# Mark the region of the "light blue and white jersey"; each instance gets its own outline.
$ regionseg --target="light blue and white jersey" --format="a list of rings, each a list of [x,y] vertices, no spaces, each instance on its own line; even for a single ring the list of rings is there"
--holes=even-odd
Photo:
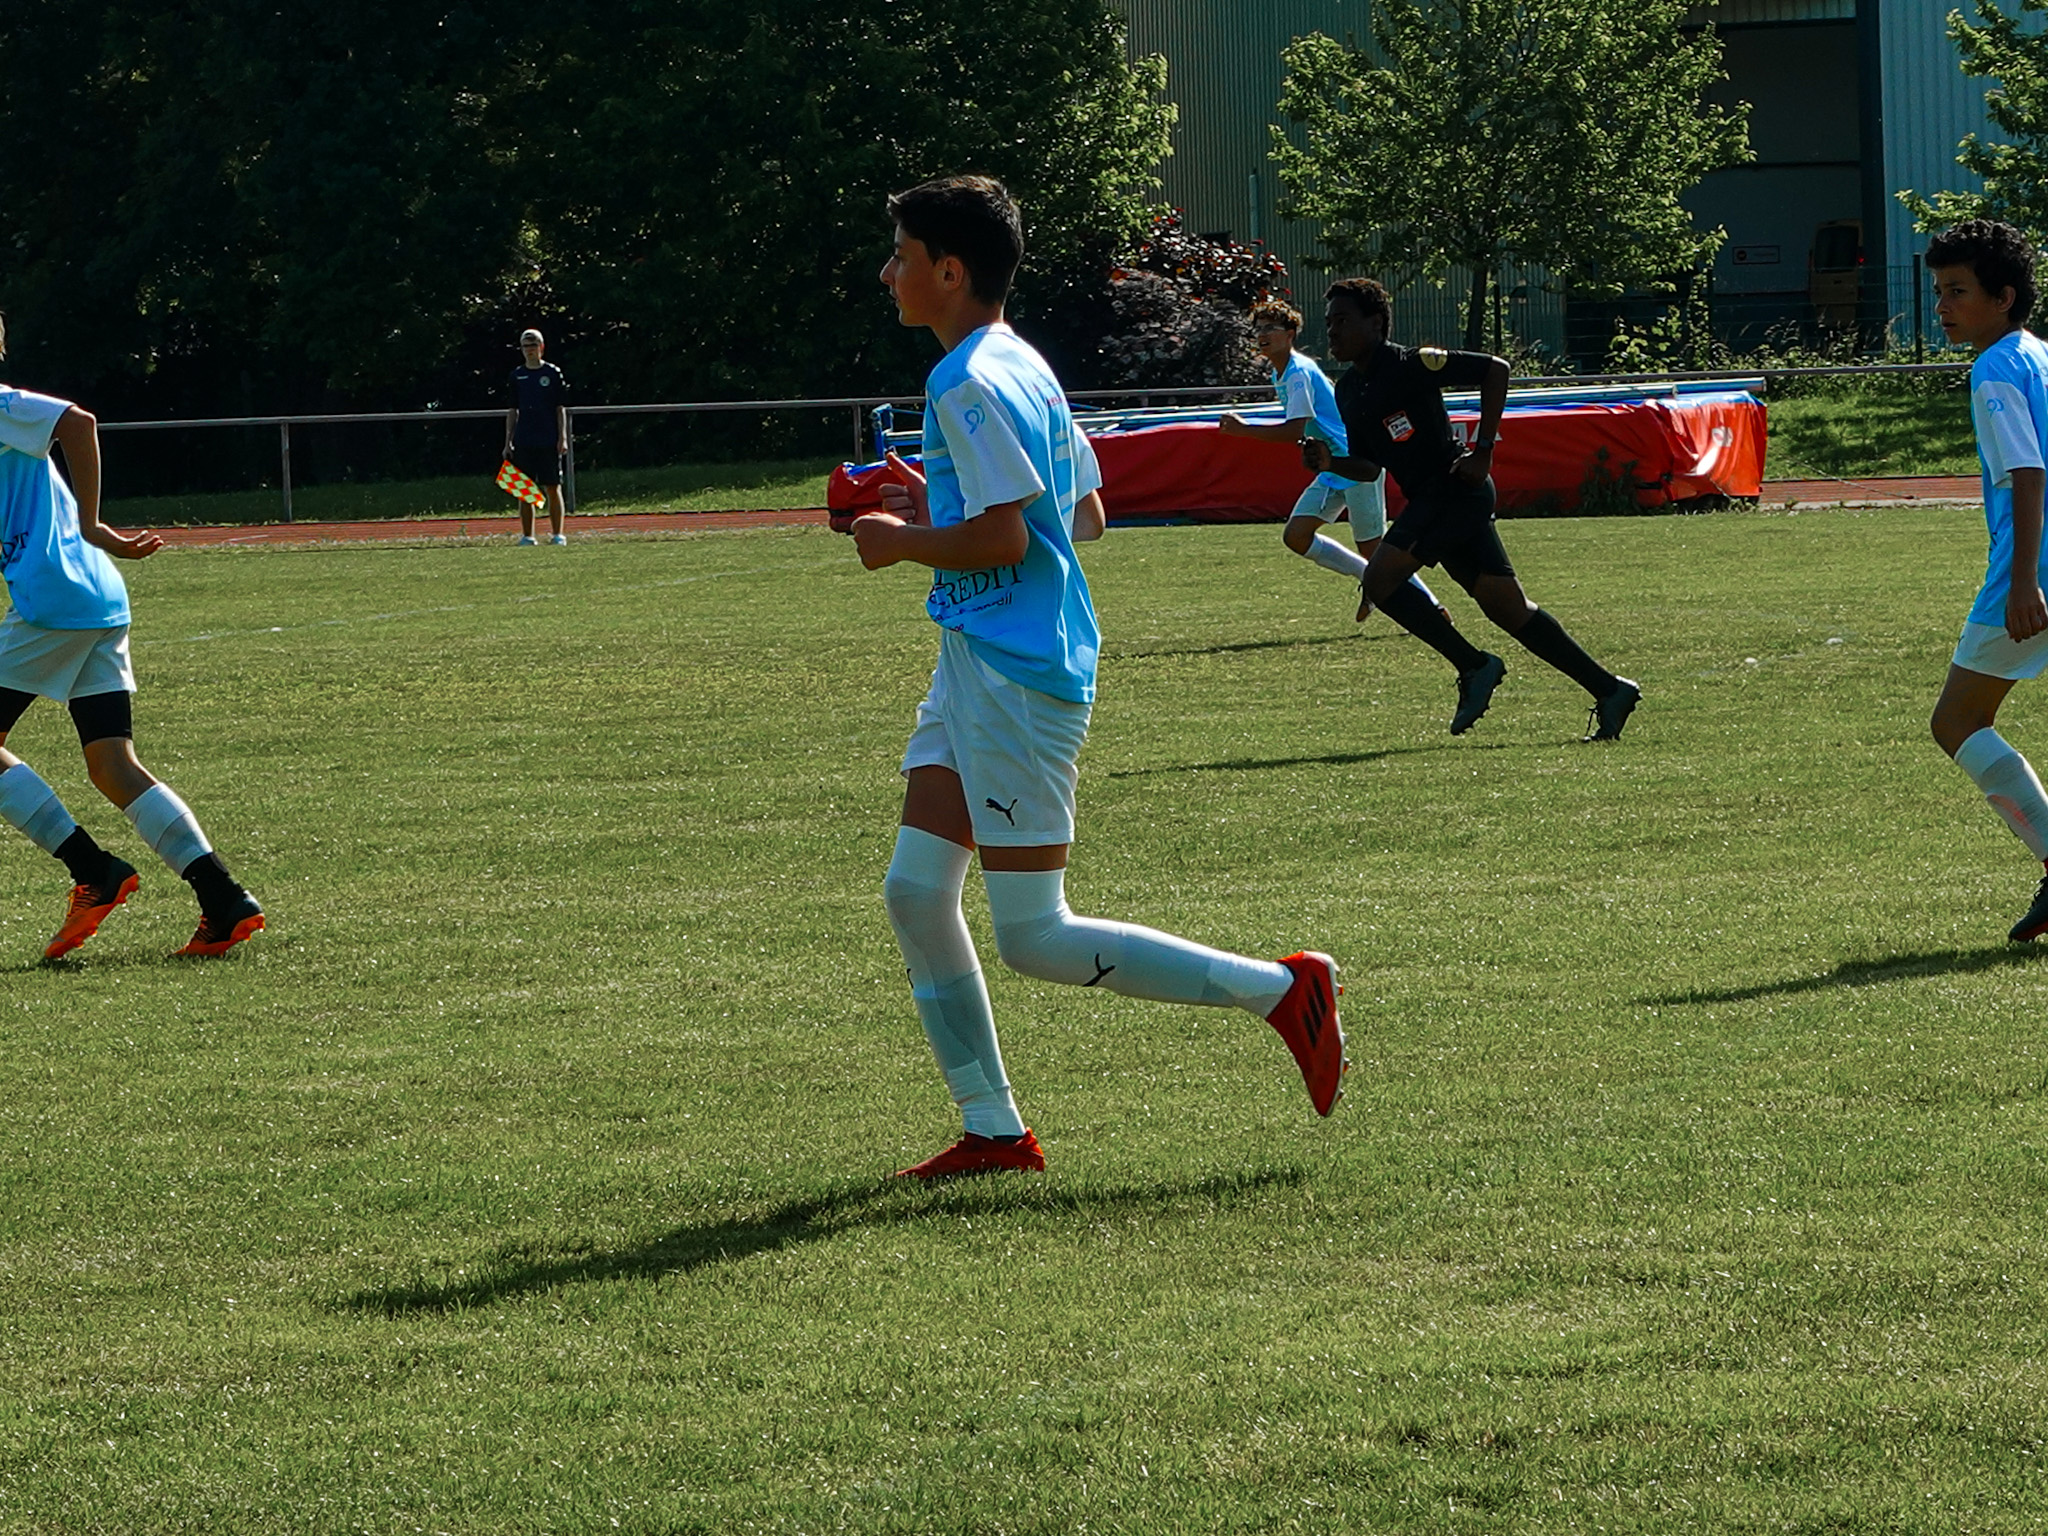
[[[1092,703],[1099,642],[1097,619],[1071,537],[1073,509],[1102,483],[1093,448],[1073,420],[1060,385],[1041,356],[1000,322],[973,332],[941,360],[928,379],[923,434],[923,461],[932,526],[953,526],[1005,502],[1022,501],[1029,546],[1020,564],[976,571],[936,571],[926,608],[936,624],[963,633],[975,655],[1012,682],[1071,702]]]
[[[83,540],[75,497],[49,459],[55,427],[71,406],[67,401],[0,386],[0,577],[5,580],[15,612],[28,624],[47,629],[107,629],[130,623],[126,587],[110,555]]]
[[[1972,416],[1983,472],[1983,492],[1990,547],[1985,582],[1968,616],[1971,622],[2003,627],[2010,585],[2014,535],[2012,470],[2048,467],[2048,345],[2025,329],[2013,331],[1979,354],[1971,369]],[[2044,539],[2040,580],[2048,586],[2048,539]]]
[[[1348,456],[1348,439],[1331,382],[1314,360],[1294,350],[1285,369],[1274,374],[1273,383],[1286,420],[1311,419],[1317,438],[1328,443],[1333,457]],[[1326,471],[1318,475],[1313,483],[1340,491],[1350,488],[1355,482]]]

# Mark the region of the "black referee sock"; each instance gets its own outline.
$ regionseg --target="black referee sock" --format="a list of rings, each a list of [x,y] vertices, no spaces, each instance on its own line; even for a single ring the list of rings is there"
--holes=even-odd
[[[109,856],[81,825],[75,829],[56,850],[54,855],[65,865],[75,885],[97,885],[105,874]]]
[[[1611,694],[1618,685],[1618,678],[1603,667],[1579,646],[1548,612],[1539,608],[1514,635],[1515,639],[1533,654],[1586,689],[1597,702]]]
[[[1443,655],[1462,676],[1485,662],[1487,654],[1471,644],[1442,613],[1410,582],[1405,580],[1387,597],[1375,605],[1407,631]]]

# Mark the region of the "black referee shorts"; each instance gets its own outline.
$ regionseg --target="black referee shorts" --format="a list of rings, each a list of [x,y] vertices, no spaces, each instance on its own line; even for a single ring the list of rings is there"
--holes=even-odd
[[[1497,576],[1512,579],[1516,575],[1496,529],[1496,490],[1490,477],[1475,487],[1449,474],[1414,496],[1389,528],[1384,540],[1414,557],[1425,566],[1440,566],[1455,582],[1468,589],[1481,576]]]

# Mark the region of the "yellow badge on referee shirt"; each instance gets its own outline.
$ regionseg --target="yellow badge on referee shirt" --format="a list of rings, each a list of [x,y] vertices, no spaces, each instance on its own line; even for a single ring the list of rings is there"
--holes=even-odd
[[[1418,349],[1418,356],[1425,367],[1432,371],[1440,371],[1446,366],[1448,359],[1447,349],[1433,346],[1425,346]]]

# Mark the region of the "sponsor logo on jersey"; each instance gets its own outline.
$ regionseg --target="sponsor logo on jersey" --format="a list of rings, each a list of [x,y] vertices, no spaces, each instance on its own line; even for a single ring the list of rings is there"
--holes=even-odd
[[[1404,442],[1413,436],[1415,430],[1409,417],[1405,412],[1397,412],[1384,418],[1383,425],[1389,436],[1395,443]]]

